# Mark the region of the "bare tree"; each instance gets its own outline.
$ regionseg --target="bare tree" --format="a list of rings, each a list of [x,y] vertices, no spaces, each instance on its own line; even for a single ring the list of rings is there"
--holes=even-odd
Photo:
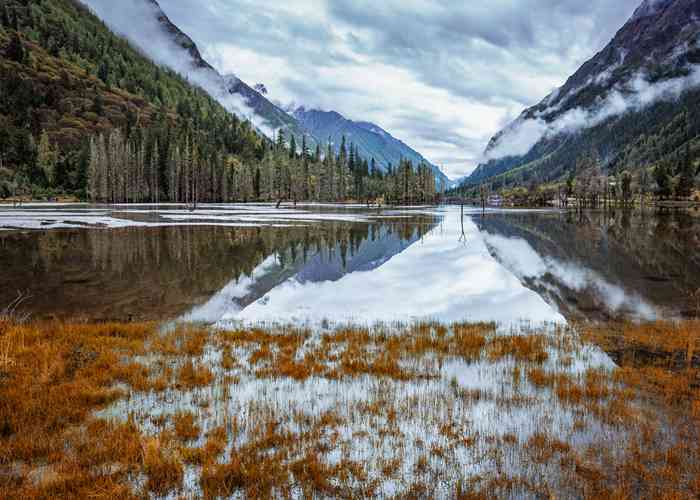
[[[488,184],[482,183],[479,190],[481,206],[482,207],[482,211],[486,211],[485,210],[489,195],[489,189],[487,185]]]

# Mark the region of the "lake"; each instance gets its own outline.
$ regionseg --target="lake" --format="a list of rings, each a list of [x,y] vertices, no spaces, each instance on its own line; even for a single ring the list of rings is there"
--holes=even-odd
[[[456,207],[369,208],[359,205],[301,205],[277,209],[271,205],[202,205],[192,212],[181,206],[95,206],[77,205],[31,205],[19,208],[0,207],[0,305],[8,304],[20,293],[26,296],[21,308],[36,318],[80,318],[102,320],[178,319],[220,324],[232,321],[304,323],[402,321],[429,319],[441,321],[562,322],[573,320],[648,319],[688,317],[698,313],[690,294],[700,287],[700,226],[696,212],[645,213],[625,211],[572,213],[548,211],[481,210]]]

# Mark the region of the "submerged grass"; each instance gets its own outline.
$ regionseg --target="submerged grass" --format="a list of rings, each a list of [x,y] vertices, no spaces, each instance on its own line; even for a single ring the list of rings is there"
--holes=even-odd
[[[425,497],[485,498],[499,496],[696,498],[700,493],[700,322],[605,325],[500,333],[494,324],[423,324],[340,328],[324,331],[282,327],[224,331],[185,326],[164,333],[154,324],[120,324],[23,323],[0,321],[0,493],[7,498],[189,496]]]

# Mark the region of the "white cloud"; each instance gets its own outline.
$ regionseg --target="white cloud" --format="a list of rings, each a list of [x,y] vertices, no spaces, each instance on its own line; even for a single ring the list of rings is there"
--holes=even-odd
[[[190,55],[169,36],[164,32],[163,27],[158,20],[158,7],[143,0],[121,0],[117,2],[110,0],[81,0],[116,32],[125,37],[148,57],[160,65],[167,66],[207,92],[229,111],[248,119],[264,133],[272,138],[272,131],[263,118],[256,115],[253,109],[248,106],[243,97],[228,92],[225,81],[213,70],[195,66]]]
[[[518,156],[526,154],[542,138],[555,136],[561,133],[572,133],[595,126],[614,116],[619,116],[630,111],[637,111],[659,101],[677,99],[687,90],[700,85],[700,67],[692,66],[688,75],[651,84],[646,73],[638,73],[622,87],[616,86],[592,109],[575,108],[567,111],[548,124],[542,118],[526,119],[519,118],[507,128],[495,146],[486,153],[486,159],[496,159],[509,156]]]
[[[338,111],[352,120],[374,121],[456,177],[469,172],[477,165],[488,139],[525,106],[534,103],[565,80],[584,60],[604,45],[631,14],[639,0],[592,0],[584,4],[577,0],[528,0],[450,1],[388,0],[381,2],[365,0],[290,0],[284,3],[268,0],[201,0],[194,11],[192,0],[160,0],[161,6],[171,19],[195,40],[201,50],[221,72],[233,72],[249,84],[263,82],[270,91],[270,99]],[[108,4],[129,21],[136,18],[129,5],[133,1],[91,0],[87,2]]]

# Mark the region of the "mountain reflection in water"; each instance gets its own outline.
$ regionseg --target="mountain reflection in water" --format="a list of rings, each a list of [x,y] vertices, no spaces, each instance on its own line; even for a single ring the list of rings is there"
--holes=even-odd
[[[539,293],[569,319],[605,320],[616,319],[650,320],[661,317],[672,318],[695,314],[690,303],[690,293],[700,287],[700,227],[696,214],[684,211],[652,212],[610,211],[585,212],[581,214],[553,212],[496,212],[474,216],[493,256],[521,279],[526,285]]]
[[[580,216],[550,211],[490,211],[466,210],[463,218],[458,207],[434,209],[369,211],[357,208],[340,216],[320,207],[315,220],[288,227],[245,227],[189,226],[186,219],[178,226],[0,232],[0,304],[11,302],[18,290],[29,295],[23,306],[35,317],[83,317],[89,319],[179,319],[215,323],[235,321],[321,322],[325,320],[366,322],[422,319],[514,322],[519,320],[563,322],[567,319],[590,319],[675,317],[693,312],[686,299],[688,291],[700,288],[699,235],[697,220],[688,214],[588,213]]]

